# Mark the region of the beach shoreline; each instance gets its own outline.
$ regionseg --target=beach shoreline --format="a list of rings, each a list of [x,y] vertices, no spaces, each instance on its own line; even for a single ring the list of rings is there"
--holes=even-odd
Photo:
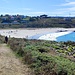
[[[38,38],[40,40],[46,40],[57,41],[56,37],[57,39],[58,37],[66,35],[72,33],[72,31],[63,31],[65,32],[61,31],[63,32],[57,32],[44,35]]]
[[[20,28],[18,29],[0,29],[0,35],[6,36],[10,37],[9,36],[11,37],[20,38],[26,38],[36,35],[46,33],[54,33],[67,31],[75,31],[75,28]],[[64,32],[63,34],[65,34]],[[54,34],[54,35],[55,35],[56,34]],[[52,34],[52,36],[53,36],[53,35]]]

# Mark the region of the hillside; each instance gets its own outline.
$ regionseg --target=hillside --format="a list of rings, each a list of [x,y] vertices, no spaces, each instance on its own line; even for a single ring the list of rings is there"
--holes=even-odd
[[[28,64],[30,68],[34,70],[35,74],[36,75],[75,75],[75,45],[74,47],[75,43],[75,42],[70,42],[72,41],[66,42],[54,42],[50,41],[34,40],[18,39],[13,38],[9,40],[9,43],[10,47],[16,54],[17,55],[20,57],[22,57],[22,62],[23,60],[24,64]]]
[[[11,15],[5,14],[7,15],[0,15],[0,28],[49,28],[47,27],[52,28],[58,27],[65,28],[74,28],[75,26],[75,17],[53,17],[46,15],[35,16],[31,17],[32,16],[17,15]]]
[[[9,38],[8,47],[4,44],[1,45],[0,48],[1,46],[0,51],[1,49],[0,53],[2,54],[0,54],[2,58],[2,59],[0,60],[4,62],[0,62],[2,66],[1,67],[1,73],[8,72],[7,74],[7,75],[9,74],[8,73],[12,73],[10,74],[9,75],[10,75],[14,73],[15,75],[19,74],[17,75],[21,74],[19,75],[33,75],[33,71],[34,71],[34,75],[75,75],[75,42],[67,41],[69,42],[60,42],[50,41],[34,40],[21,39],[15,38]],[[18,58],[21,58],[22,64],[21,62],[17,62],[19,61],[16,57],[15,59],[14,53]],[[0,42],[4,42],[2,41],[4,40],[2,36],[0,36],[1,38],[0,37]],[[31,69],[31,70],[28,68],[29,66]],[[12,50],[13,52],[14,54],[12,54]],[[17,74],[15,71],[17,70]],[[11,50],[9,48],[10,46]],[[28,67],[26,66],[27,64],[28,66]],[[26,64],[25,66],[23,65]],[[15,69],[16,67],[16,70]]]

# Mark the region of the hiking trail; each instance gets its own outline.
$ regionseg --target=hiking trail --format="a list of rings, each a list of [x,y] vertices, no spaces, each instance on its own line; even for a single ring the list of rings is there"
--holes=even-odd
[[[19,59],[20,58],[17,58],[11,49],[5,44],[0,44],[0,75],[34,75],[32,74],[31,74],[31,70],[26,66],[28,65],[24,65]]]

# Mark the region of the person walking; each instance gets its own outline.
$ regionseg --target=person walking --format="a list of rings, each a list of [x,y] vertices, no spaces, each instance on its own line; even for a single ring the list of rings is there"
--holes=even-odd
[[[8,41],[8,37],[6,36],[5,36],[5,41],[6,45]]]

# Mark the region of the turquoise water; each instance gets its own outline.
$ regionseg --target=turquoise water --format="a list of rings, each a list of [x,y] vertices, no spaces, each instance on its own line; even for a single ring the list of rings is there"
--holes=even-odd
[[[65,41],[75,41],[75,32],[74,32],[67,34],[56,38],[57,40],[56,41],[58,42],[63,41],[67,42]],[[37,34],[33,36],[28,38],[29,39],[37,39],[37,41],[39,37],[45,35],[45,34],[49,34],[50,33],[46,33],[42,34]]]
[[[72,32],[72,33],[64,35],[65,36],[61,36],[57,38],[56,38],[58,42],[62,41],[66,41],[64,42],[69,41],[75,41],[75,32]]]

